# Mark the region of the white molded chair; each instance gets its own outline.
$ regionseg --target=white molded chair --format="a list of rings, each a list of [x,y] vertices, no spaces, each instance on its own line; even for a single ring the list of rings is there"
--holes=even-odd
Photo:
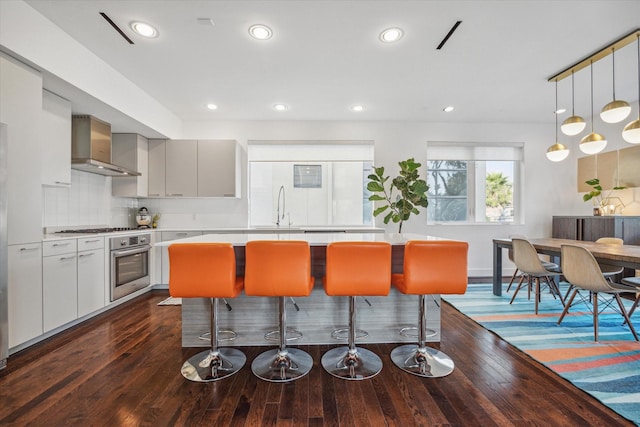
[[[559,272],[546,269],[539,257],[536,250],[528,240],[519,238],[512,239],[514,261],[517,267],[523,274],[520,279],[518,285],[510,302],[513,303],[526,278],[529,295],[530,296],[532,282],[535,282],[535,313],[538,314],[538,306],[541,295],[541,279],[547,283],[553,296],[557,296],[564,306],[564,300],[554,279],[553,276],[559,274]]]
[[[586,305],[590,307],[593,314],[594,332],[594,340],[598,342],[598,315],[603,310],[598,307],[600,300],[605,304],[603,308],[611,307],[615,309],[613,299],[617,302],[618,308],[629,327],[636,341],[639,341],[638,337],[620,297],[620,293],[627,292],[637,292],[638,288],[628,285],[609,282],[604,276],[597,262],[591,253],[583,247],[571,245],[561,245],[562,270],[565,277],[573,286],[573,291],[557,323],[560,324],[570,308],[574,298],[578,295]],[[589,295],[585,298],[580,294],[581,290],[587,291]],[[602,295],[608,295],[612,297],[607,300],[602,299]]]

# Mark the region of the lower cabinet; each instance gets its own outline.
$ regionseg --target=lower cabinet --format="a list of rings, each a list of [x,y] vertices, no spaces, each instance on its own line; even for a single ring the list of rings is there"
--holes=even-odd
[[[161,284],[169,284],[169,268],[168,247],[162,247],[161,250]],[[175,232],[161,232],[161,241],[167,241],[202,235],[203,234],[200,232],[184,231],[182,232],[179,231]]]
[[[104,249],[95,249],[97,250],[78,251],[77,268],[77,304],[78,318],[105,307],[105,262]]]
[[[9,348],[15,347],[36,337],[43,334],[42,260],[42,243],[14,245],[8,245],[8,342]]]
[[[78,318],[77,266],[77,248],[75,240],[66,240],[59,242],[45,242],[43,249],[43,265],[42,269],[43,275],[43,328],[45,333]]]

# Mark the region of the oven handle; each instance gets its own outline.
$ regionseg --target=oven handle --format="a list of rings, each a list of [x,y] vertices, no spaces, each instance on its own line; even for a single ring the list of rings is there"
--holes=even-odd
[[[119,251],[112,251],[112,256],[117,257],[132,255],[149,251],[152,247],[149,245],[146,245],[132,249]]]

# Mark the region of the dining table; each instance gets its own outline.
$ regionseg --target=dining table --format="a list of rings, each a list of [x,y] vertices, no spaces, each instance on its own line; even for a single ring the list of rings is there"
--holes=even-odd
[[[595,259],[604,263],[611,265],[634,269],[640,269],[640,246],[632,245],[615,245],[578,240],[551,238],[533,238],[527,239],[534,247],[538,253],[550,256],[553,262],[560,264],[561,245],[572,245],[584,247],[593,255]],[[508,238],[497,238],[493,240],[493,294],[497,296],[501,296],[503,284],[502,282],[503,250],[512,248],[512,241]]]

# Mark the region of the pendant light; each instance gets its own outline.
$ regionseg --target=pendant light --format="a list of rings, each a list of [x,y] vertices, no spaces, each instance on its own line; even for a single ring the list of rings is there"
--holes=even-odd
[[[571,73],[572,91],[572,116],[565,119],[561,125],[561,131],[566,135],[573,136],[578,134],[582,132],[586,127],[586,123],[582,117],[575,115],[574,88],[574,74],[573,69]]]
[[[555,108],[554,112],[555,118],[555,137],[556,135],[555,143],[549,147],[546,153],[546,157],[551,161],[555,162],[559,162],[567,158],[569,151],[566,146],[558,142],[558,104],[557,87],[558,83],[556,79],[555,90]]]
[[[603,121],[607,123],[616,123],[620,122],[628,117],[631,111],[631,107],[626,101],[620,100],[616,100],[615,95],[615,48],[612,48],[612,67],[613,73],[612,77],[613,91],[613,101],[605,105],[602,109],[600,116]]]
[[[640,32],[637,36],[638,48],[638,101],[639,105],[638,112],[638,119],[631,122],[626,125],[622,133],[623,139],[627,142],[634,144],[640,144]]]
[[[591,91],[591,133],[584,137],[581,141],[579,146],[581,151],[586,154],[595,154],[603,150],[607,144],[607,141],[603,135],[594,132],[593,98],[593,60],[590,61]]]

